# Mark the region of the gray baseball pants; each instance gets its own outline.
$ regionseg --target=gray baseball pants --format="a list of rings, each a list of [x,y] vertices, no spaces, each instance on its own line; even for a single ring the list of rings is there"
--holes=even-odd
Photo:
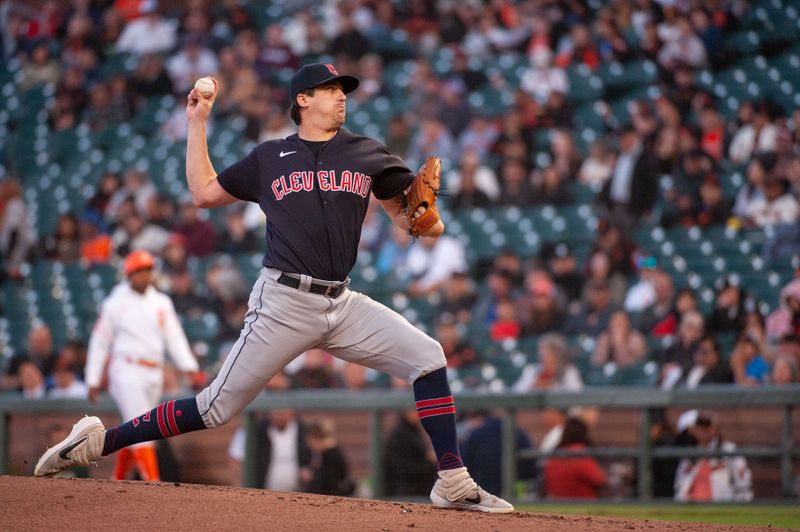
[[[336,299],[279,284],[277,280],[281,271],[264,267],[252,290],[242,331],[214,381],[197,395],[198,409],[208,429],[220,426],[234,417],[262,391],[266,382],[300,354],[312,348],[320,348],[343,360],[384,372],[409,382],[445,366],[446,362],[441,346],[434,340],[416,328],[398,313],[362,294],[347,289]]]

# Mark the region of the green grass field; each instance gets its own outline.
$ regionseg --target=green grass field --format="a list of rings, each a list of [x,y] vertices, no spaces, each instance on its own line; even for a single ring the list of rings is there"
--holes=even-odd
[[[753,504],[731,505],[691,505],[657,504],[550,504],[544,503],[521,506],[520,510],[552,514],[577,514],[610,517],[619,517],[637,519],[662,520],[740,525],[770,526],[780,528],[800,529],[800,505],[771,505]]]

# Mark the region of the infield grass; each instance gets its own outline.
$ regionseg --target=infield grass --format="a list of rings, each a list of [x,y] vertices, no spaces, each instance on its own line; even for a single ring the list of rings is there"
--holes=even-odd
[[[543,503],[517,506],[520,510],[552,514],[576,514],[609,517],[620,517],[625,518],[739,525],[769,526],[780,528],[800,529],[800,504],[783,504],[697,505],[693,504],[681,505],[667,503],[661,504],[619,504],[615,503],[599,504],[556,504]]]

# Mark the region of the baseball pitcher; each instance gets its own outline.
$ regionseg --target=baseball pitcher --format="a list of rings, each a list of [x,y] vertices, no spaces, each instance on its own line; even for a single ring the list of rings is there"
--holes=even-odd
[[[89,416],[78,422],[65,440],[47,451],[37,464],[36,475],[48,475],[77,464],[90,463],[130,445],[221,425],[240,412],[262,390],[264,383],[297,356],[310,348],[321,348],[342,359],[379,370],[412,383],[417,411],[437,455],[439,475],[430,495],[435,507],[506,513],[514,510],[509,503],[482,490],[463,466],[457,442],[454,402],[446,376],[446,362],[441,346],[394,311],[348,288],[348,274],[355,263],[360,233],[370,196],[374,196],[395,222],[414,236],[437,237],[445,230],[435,204],[439,187],[440,161],[432,156],[416,175],[380,142],[344,129],[347,95],[358,87],[359,79],[338,73],[332,64],[309,64],[300,69],[291,79],[290,115],[299,128],[296,135],[259,144],[249,155],[218,174],[208,156],[206,126],[218,89],[206,97],[194,88],[188,97],[187,182],[196,205],[209,208],[244,200],[257,203],[267,216],[266,251],[260,276],[253,287],[242,332],[215,380],[195,397],[164,403],[128,423],[106,430],[98,418]]]

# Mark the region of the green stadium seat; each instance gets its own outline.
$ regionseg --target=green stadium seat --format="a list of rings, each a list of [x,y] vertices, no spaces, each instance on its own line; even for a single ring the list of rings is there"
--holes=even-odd
[[[219,331],[220,324],[216,315],[212,312],[205,312],[202,316],[195,318],[183,318],[181,321],[186,335],[190,342],[199,342],[197,341],[208,342],[215,339]]]
[[[724,332],[716,335],[716,339],[719,345],[721,358],[725,361],[729,361],[732,352],[737,338],[738,332]]]
[[[482,112],[491,116],[498,116],[507,111],[513,102],[513,97],[510,92],[499,91],[493,87],[486,87],[469,93],[468,101],[473,110]]]
[[[77,151],[79,138],[77,132],[77,128],[70,128],[64,130],[50,133],[48,140],[48,150],[53,161],[65,164],[72,158]]]
[[[575,109],[573,118],[577,127],[581,129],[590,129],[596,134],[604,130],[605,124],[605,120],[599,111],[602,104],[595,101],[589,101],[580,105]]]
[[[598,100],[602,97],[604,88],[603,81],[601,77],[593,73],[589,68],[584,65],[572,65],[566,69],[569,82],[568,98],[572,102],[579,103]]]
[[[262,266],[263,253],[247,253],[234,256],[234,259],[238,270],[249,284],[255,283],[260,273]]]
[[[106,54],[100,66],[99,76],[103,79],[108,79],[116,75],[125,75],[129,73],[135,65],[136,58],[126,53],[114,53],[110,54]]]
[[[757,32],[750,30],[744,30],[736,32],[724,37],[724,47],[732,53],[741,56],[747,56],[755,54],[759,51],[761,42]]]
[[[414,56],[413,46],[410,43],[408,35],[403,30],[394,30],[389,35],[389,39],[382,39],[374,43],[377,54],[378,53],[387,60],[407,59]]]
[[[609,366],[609,370],[603,367],[580,368],[582,369],[581,374],[585,384],[592,386],[609,386],[614,384],[614,378],[616,370]]]
[[[511,388],[517,382],[521,375],[524,367],[524,356],[520,354],[516,357],[512,355],[505,354],[494,358],[490,361],[495,370],[495,376],[502,381],[505,389]]]
[[[483,372],[483,365],[470,365],[468,366],[462,366],[456,370],[457,379],[462,382],[465,388],[470,389],[477,388],[485,383]]]
[[[513,87],[519,86],[523,71],[529,66],[528,58],[522,54],[510,52],[505,52],[500,55],[495,66],[499,67],[505,79]]]
[[[654,370],[653,365],[646,362],[641,362],[618,370],[617,375],[617,383],[621,385],[636,386],[655,386],[658,376],[658,372]]]

